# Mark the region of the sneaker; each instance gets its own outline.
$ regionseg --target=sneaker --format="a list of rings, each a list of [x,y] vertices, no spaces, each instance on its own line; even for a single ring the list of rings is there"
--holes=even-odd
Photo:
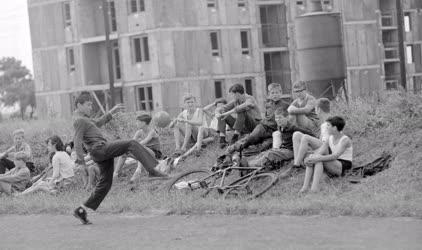
[[[231,139],[230,145],[231,144],[235,144],[239,139],[239,134],[234,134]]]
[[[82,207],[81,206],[75,209],[73,214],[74,216],[75,217],[81,221],[81,223],[85,225],[92,224],[87,218],[87,214],[86,210]]]

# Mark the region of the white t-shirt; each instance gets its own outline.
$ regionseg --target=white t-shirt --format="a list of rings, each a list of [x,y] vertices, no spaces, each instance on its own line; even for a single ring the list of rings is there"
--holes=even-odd
[[[329,135],[328,131],[327,122],[325,122],[320,125],[320,140],[324,142],[327,142],[330,135]]]
[[[206,128],[208,128],[209,127],[207,122],[205,113],[204,113],[203,109],[199,108],[197,108],[193,114],[191,119],[188,119],[188,110],[184,110],[180,113],[179,117],[181,117],[186,120],[189,120],[196,123],[200,123],[203,125],[199,125]]]
[[[74,170],[73,172],[74,164],[74,163],[66,152],[62,151],[57,151],[54,155],[52,159],[53,172],[52,177],[55,181],[60,181],[64,179],[69,178],[74,176]]]
[[[332,152],[334,153],[338,151],[339,150],[341,141],[348,138],[350,140],[349,136],[343,135],[337,143],[338,144],[334,144],[334,137],[331,135],[328,140],[329,146]],[[353,146],[351,143],[345,150],[338,158],[339,159],[343,160],[352,161],[353,159]]]

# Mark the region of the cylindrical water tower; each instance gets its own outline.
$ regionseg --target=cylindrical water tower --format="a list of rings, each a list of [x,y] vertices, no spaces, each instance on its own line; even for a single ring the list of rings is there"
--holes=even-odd
[[[297,54],[299,66],[300,80],[307,82],[308,90],[317,98],[321,97],[334,98],[339,88],[343,86],[346,75],[345,72],[345,63],[343,50],[342,33],[341,18],[340,13],[328,12],[322,12],[321,0],[308,0],[307,4],[308,8],[306,14],[299,16],[295,19],[296,39]]]

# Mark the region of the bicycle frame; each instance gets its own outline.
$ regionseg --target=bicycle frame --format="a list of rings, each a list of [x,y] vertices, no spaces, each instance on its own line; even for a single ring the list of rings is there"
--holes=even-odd
[[[252,171],[250,172],[241,178],[249,177],[248,183],[250,179],[254,176],[260,171],[262,170],[262,167],[239,167],[238,164],[234,164],[236,165],[223,169],[221,169],[210,175],[204,178],[188,183],[189,187],[192,191],[199,188],[203,188],[208,190],[209,191],[216,189],[221,193],[225,190],[229,188],[239,187],[244,185],[246,184],[238,185],[225,185],[225,181],[230,172],[234,170],[243,171]],[[215,185],[209,186],[206,182],[206,180],[210,179],[218,175],[222,175],[220,180]],[[200,185],[195,185],[195,184],[199,184]]]

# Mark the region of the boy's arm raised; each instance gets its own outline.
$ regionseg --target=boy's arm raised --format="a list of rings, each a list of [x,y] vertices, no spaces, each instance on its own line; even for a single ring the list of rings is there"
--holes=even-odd
[[[112,118],[112,116],[116,113],[121,111],[125,109],[125,106],[122,104],[117,104],[108,112],[103,115],[103,116],[98,119],[94,121],[97,127],[100,127],[109,122]]]

